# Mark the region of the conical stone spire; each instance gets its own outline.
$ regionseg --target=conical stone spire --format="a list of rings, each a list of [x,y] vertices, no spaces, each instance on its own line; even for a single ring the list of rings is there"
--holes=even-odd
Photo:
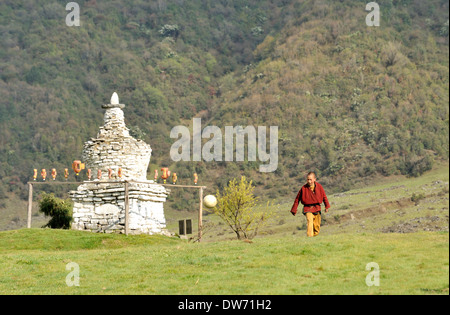
[[[150,161],[151,153],[151,147],[143,141],[130,137],[129,130],[125,125],[123,109],[125,105],[119,103],[119,97],[115,91],[111,98],[111,103],[102,105],[102,108],[106,109],[104,116],[104,125],[100,127],[96,138],[93,138],[85,143],[82,155],[82,159],[86,162],[86,168],[90,168],[95,176],[99,169],[102,173],[102,180],[109,180],[108,170],[112,169],[115,178],[119,167],[122,168],[123,175],[122,179],[128,179],[145,180],[148,166]]]

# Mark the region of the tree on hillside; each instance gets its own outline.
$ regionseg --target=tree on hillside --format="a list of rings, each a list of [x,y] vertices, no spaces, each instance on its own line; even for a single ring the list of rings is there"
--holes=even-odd
[[[273,213],[269,211],[257,211],[256,209],[257,198],[253,195],[254,186],[252,185],[252,181],[247,181],[246,177],[243,175],[238,183],[236,179],[229,181],[228,186],[223,189],[223,195],[218,190],[216,194],[218,202],[213,211],[222,218],[236,234],[237,239],[253,239],[257,234],[259,229],[268,223],[268,219],[273,216]]]

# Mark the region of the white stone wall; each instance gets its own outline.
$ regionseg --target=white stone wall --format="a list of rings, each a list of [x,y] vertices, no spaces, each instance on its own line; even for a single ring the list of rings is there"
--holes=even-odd
[[[89,230],[93,232],[118,233],[125,233],[125,190],[124,183],[119,182],[112,184],[99,181],[92,182],[86,182],[79,186],[77,190],[71,192],[71,197],[74,202],[72,228],[79,230]],[[149,184],[133,183],[129,183],[129,228],[130,234],[167,234],[163,205],[166,200],[167,193],[164,187],[149,181]]]

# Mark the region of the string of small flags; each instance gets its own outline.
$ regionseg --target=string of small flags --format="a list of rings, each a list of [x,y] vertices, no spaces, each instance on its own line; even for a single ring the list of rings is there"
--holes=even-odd
[[[172,173],[166,166],[161,169],[161,178],[164,184],[166,184],[168,178],[171,176],[173,186],[177,183],[178,178],[176,172]],[[77,160],[72,163],[72,169],[77,177],[85,168],[85,164],[78,160]],[[108,178],[111,179],[117,178],[121,179],[124,175],[123,171],[120,166],[117,170],[117,175],[115,175],[113,169],[108,169]],[[47,181],[46,180],[48,176],[46,169],[41,169],[40,176],[43,181]],[[57,170],[53,167],[50,174],[53,181],[55,181],[58,174]],[[158,183],[159,175],[158,171],[156,168],[154,171],[154,182]],[[33,169],[33,180],[36,181],[38,180],[38,169]],[[64,177],[67,182],[69,175],[69,169],[64,167]],[[89,181],[92,180],[92,174],[93,174],[91,169],[87,169],[86,172]],[[194,172],[193,176],[194,184],[197,185],[198,181],[198,174]],[[102,172],[99,168],[97,171],[97,179],[101,180],[102,176]]]

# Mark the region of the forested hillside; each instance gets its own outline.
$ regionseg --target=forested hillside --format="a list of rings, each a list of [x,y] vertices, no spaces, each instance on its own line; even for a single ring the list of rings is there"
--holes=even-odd
[[[292,6],[294,15],[300,17],[288,21],[279,33],[268,36],[254,51],[254,62],[235,77],[236,82],[222,97],[223,101],[215,116],[215,120],[228,124],[238,121],[242,125],[261,124],[280,126],[279,148],[281,161],[276,174],[285,179],[303,180],[305,170],[314,169],[334,188],[344,189],[377,175],[387,176],[398,173],[416,176],[431,168],[434,159],[448,158],[449,122],[448,69],[448,2],[414,1],[380,2],[382,20],[380,27],[367,27],[364,22],[365,13],[357,1],[342,1],[329,5],[319,1]]]
[[[166,166],[177,172],[180,183],[189,180],[195,170],[203,183],[214,189],[222,186],[241,173],[254,180],[258,192],[266,197],[291,196],[308,170],[315,170],[332,191],[344,190],[375,177],[397,174],[418,175],[431,168],[434,160],[448,160],[449,130],[449,79],[448,22],[449,2],[440,0],[380,0],[381,18],[379,27],[367,27],[365,1],[253,0],[181,0],[79,1],[81,27],[66,26],[66,1],[36,0],[3,0],[0,4],[0,30],[2,41],[0,52],[0,206],[5,198],[26,197],[25,183],[31,178],[33,168],[62,169],[81,157],[82,144],[96,134],[104,116],[100,105],[108,102],[112,92],[117,91],[124,108],[127,125],[135,136],[144,139],[153,149],[149,178],[155,168]],[[176,125],[191,126],[193,117],[201,117],[203,126],[278,126],[279,136],[278,169],[272,173],[259,173],[259,162],[172,162],[168,151],[175,140],[170,138],[170,130]]]

